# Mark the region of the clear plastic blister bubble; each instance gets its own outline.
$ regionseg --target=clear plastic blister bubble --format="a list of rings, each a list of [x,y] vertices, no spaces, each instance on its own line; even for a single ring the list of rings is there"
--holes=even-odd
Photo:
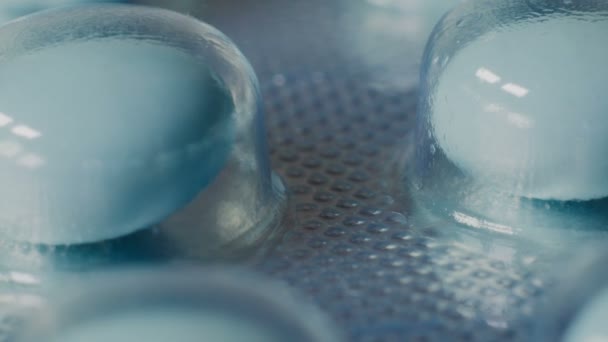
[[[4,261],[17,256],[23,259],[45,260],[42,250],[55,254],[75,249],[85,254],[95,250],[107,250],[106,242],[119,252],[165,254],[173,256],[214,256],[233,249],[251,247],[271,233],[280,219],[284,200],[282,183],[269,169],[257,80],[246,59],[227,37],[215,29],[190,17],[165,10],[125,5],[89,5],[46,11],[0,27],[0,158],[1,185],[0,229]]]
[[[357,0],[350,1],[344,10],[343,18],[345,29],[343,48],[351,52],[367,70],[373,70],[376,80],[376,86],[385,88],[406,87],[414,88],[418,81],[418,72],[422,52],[425,44],[435,24],[445,13],[460,3],[462,0]]]
[[[602,66],[608,57],[608,50],[605,39],[608,28],[608,4],[591,0],[569,1],[512,0],[508,1],[472,1],[456,8],[439,23],[428,43],[421,72],[420,97],[416,141],[415,168],[408,177],[413,190],[423,207],[465,225],[511,235],[526,235],[541,240],[559,239],[561,234],[548,232],[560,228],[591,231],[602,230],[608,222],[607,209],[608,186],[605,175],[608,170],[608,164],[602,156],[608,142],[606,113],[608,102],[601,90],[608,76],[608,70]]]
[[[229,35],[245,53],[259,74],[266,107],[272,165],[291,191],[292,221],[280,224],[287,233],[268,254],[247,263],[305,293],[303,300],[315,303],[334,320],[327,323],[354,341],[518,341],[530,338],[530,326],[542,319],[532,311],[549,287],[543,276],[549,270],[566,268],[549,257],[545,246],[519,243],[524,239],[503,239],[494,234],[471,234],[472,229],[451,229],[447,220],[418,221],[419,208],[403,197],[403,169],[393,170],[393,161],[401,162],[404,150],[414,146],[402,142],[413,130],[415,108],[415,73],[403,71],[418,62],[425,36],[405,35],[411,22],[442,15],[425,11],[437,5],[453,5],[446,0],[358,1],[344,0],[272,1],[188,0],[140,0],[136,2],[180,9],[209,21]],[[101,242],[61,245],[3,242],[9,255],[1,259],[12,266],[0,273],[3,290],[0,299],[0,338],[11,338],[21,327],[5,305],[34,306],[47,297],[57,304],[54,309],[65,307],[45,292],[51,282],[64,287],[58,293],[73,294],[70,280],[57,282],[56,266],[47,275],[38,270],[28,273],[14,257],[18,254],[28,264],[65,262],[79,270],[100,270],[91,264],[110,261],[114,265],[159,256],[166,263],[166,256],[212,254],[231,246],[261,247],[259,241],[272,230],[256,229],[227,245],[213,245],[219,240],[192,238],[186,230],[170,235],[172,225],[164,225],[167,230],[145,229]],[[489,220],[480,222],[481,215],[467,221],[487,230]],[[135,315],[118,315],[114,328]],[[442,190],[439,196],[428,197],[439,202],[450,194]],[[345,7],[357,12],[344,22]],[[93,316],[92,325],[105,321],[103,316]],[[71,279],[91,276],[79,271]],[[219,248],[202,248],[201,243],[208,243]],[[424,193],[411,189],[417,200]],[[199,236],[212,231],[194,229]],[[236,282],[250,284],[250,279],[241,278]],[[309,319],[311,315],[298,311],[299,316]],[[36,295],[22,295],[24,288]],[[415,11],[406,4],[419,4]],[[268,291],[278,300],[273,287]],[[282,202],[276,201],[276,207],[280,211]],[[225,213],[226,221],[235,216]],[[493,225],[498,231],[505,226]]]
[[[539,319],[535,322],[536,330],[532,340],[537,341],[573,342],[577,341],[586,342],[604,341],[608,339],[608,328],[605,323],[605,319],[608,312],[608,276],[605,271],[608,255],[605,250],[605,244],[588,244],[586,250],[574,256],[570,256],[568,261],[564,261],[561,269],[554,269],[557,286],[546,298],[543,304],[534,315]]]
[[[170,268],[135,268],[96,274],[80,275],[79,280],[71,279],[68,293],[65,286],[27,318],[15,333],[14,340],[19,342],[50,341],[56,342],[81,341],[131,341],[139,339],[149,342],[181,341],[185,342],[206,341],[307,341],[336,342],[341,339],[331,328],[330,320],[315,308],[295,298],[292,292],[281,285],[239,269],[202,269],[178,266]]]
[[[64,6],[95,3],[97,2],[110,3],[127,2],[124,0],[3,0],[0,6],[0,25],[8,21],[30,14],[40,11],[57,7]]]

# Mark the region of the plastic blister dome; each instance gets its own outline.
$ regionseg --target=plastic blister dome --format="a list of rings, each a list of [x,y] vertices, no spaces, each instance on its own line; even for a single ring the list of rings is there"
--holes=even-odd
[[[343,19],[345,28],[350,33],[344,35],[343,49],[350,51],[365,67],[375,71],[377,80],[374,84],[379,87],[390,88],[401,88],[414,87],[417,83],[417,72],[420,66],[421,55],[424,49],[424,45],[437,21],[449,10],[461,2],[461,0],[358,0],[349,2],[345,7]]]
[[[31,315],[16,335],[16,342],[45,341],[61,342],[74,341],[131,341],[139,339],[149,342],[181,341],[185,342],[206,341],[307,341],[336,342],[339,338],[330,327],[329,321],[318,309],[299,299],[292,292],[278,284],[241,270],[213,269],[205,270],[181,267],[170,269],[130,269],[86,276],[79,281],[73,283],[68,297],[64,287],[58,297],[40,306],[36,314]]]
[[[101,2],[107,3],[114,2],[126,2],[122,0],[4,0],[0,5],[0,24],[17,18],[26,15],[40,11],[56,7],[63,6]]]
[[[608,57],[608,48],[604,42],[608,28],[608,4],[591,0],[569,1],[512,0],[503,2],[489,1],[471,1],[455,9],[438,24],[427,46],[421,74],[421,90],[417,132],[416,169],[410,178],[425,202],[439,212],[465,224],[511,234],[538,227],[601,228],[608,222],[605,212],[608,184],[605,177],[608,165],[602,155],[608,143],[606,113],[608,102],[601,90],[608,76],[608,71],[602,66]]]
[[[247,244],[253,244],[266,234],[279,217],[284,197],[280,180],[272,175],[266,153],[265,137],[257,80],[248,62],[230,40],[217,30],[190,17],[159,9],[115,4],[80,6],[42,12],[8,24],[0,29],[0,185],[2,189],[0,211],[0,236],[6,241],[53,245],[88,244],[121,237],[155,225],[155,236],[174,247],[206,253],[242,238]]]
[[[534,341],[585,342],[604,341],[608,339],[608,328],[604,322],[608,311],[608,276],[605,271],[608,255],[605,251],[605,244],[588,244],[584,252],[577,255],[564,262],[565,267],[556,272],[558,286],[553,290],[544,302],[545,304],[536,311],[535,315],[538,319],[534,336]]]

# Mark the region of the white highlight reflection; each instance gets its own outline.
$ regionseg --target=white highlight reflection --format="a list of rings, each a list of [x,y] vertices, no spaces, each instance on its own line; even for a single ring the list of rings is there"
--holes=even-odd
[[[493,104],[488,104],[488,105],[484,107],[484,111],[491,113],[499,113],[503,111],[503,108],[500,106],[496,104],[492,103]]]
[[[517,97],[522,97],[526,96],[529,92],[530,91],[526,88],[521,86],[513,83],[507,83],[502,86],[503,90]]]
[[[535,125],[535,121],[527,116],[523,114],[515,112],[511,112],[507,110],[499,105],[493,103],[485,106],[484,109],[485,112],[492,113],[500,114],[505,116],[508,122],[508,123],[521,129],[530,129]]]
[[[459,223],[466,225],[470,227],[481,229],[484,228],[496,232],[509,235],[514,235],[514,231],[512,227],[495,223],[480,219],[458,212],[454,212],[452,215],[455,220]]]
[[[39,279],[37,278],[33,275],[26,273],[25,273],[13,271],[9,273],[9,279],[14,282],[23,285],[36,285],[40,283]]]
[[[8,125],[14,121],[11,117],[5,114],[0,112],[0,127],[3,127]]]
[[[36,307],[41,305],[45,302],[39,297],[34,295],[22,295],[0,294],[0,304],[9,305],[14,305],[14,304],[27,306],[28,307]]]
[[[33,154],[27,154],[23,156],[16,162],[20,165],[27,167],[31,169],[39,168],[45,164],[45,160],[41,157],[39,155]]]
[[[12,132],[16,135],[29,139],[35,139],[41,136],[41,133],[35,130],[28,126],[24,125],[19,125],[14,127],[13,126]]]
[[[477,70],[476,75],[480,80],[493,84],[497,83],[501,81],[501,78],[497,75],[488,69],[482,67]]]
[[[507,115],[507,120],[512,124],[518,127],[518,128],[527,129],[532,128],[533,125],[534,127],[534,122],[530,119],[522,114],[513,112],[509,112]]]
[[[21,152],[22,148],[20,144],[16,142],[12,141],[0,141],[0,156],[8,158],[11,158],[15,156]]]

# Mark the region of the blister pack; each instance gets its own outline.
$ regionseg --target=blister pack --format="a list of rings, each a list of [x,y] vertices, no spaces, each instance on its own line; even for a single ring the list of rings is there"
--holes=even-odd
[[[606,218],[604,143],[607,103],[597,90],[606,73],[600,66],[608,51],[601,42],[608,30],[608,7],[600,1],[514,0],[496,1],[478,0],[194,1],[139,0],[137,5],[83,5],[34,14],[1,26],[0,32],[0,176],[0,226],[5,290],[1,339],[8,341],[125,341],[139,338],[148,341],[589,341],[607,335],[598,317],[606,310],[602,250]]]

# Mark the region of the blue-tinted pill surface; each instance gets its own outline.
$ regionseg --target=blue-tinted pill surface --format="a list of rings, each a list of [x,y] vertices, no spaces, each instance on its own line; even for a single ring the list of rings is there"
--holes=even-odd
[[[125,2],[121,0],[3,0],[0,4],[0,24],[1,24],[19,17],[55,7],[100,2],[108,3],[111,2]]]
[[[530,198],[564,200],[589,200],[608,196],[608,160],[602,157],[608,145],[608,97],[600,95],[608,77],[608,69],[603,66],[608,58],[608,45],[605,38],[608,33],[608,18],[595,20],[593,15],[583,18],[577,16],[555,15],[542,20],[531,20],[487,33],[479,37],[452,57],[439,78],[434,93],[431,124],[440,149],[462,170],[479,180],[497,183],[505,191]],[[438,59],[430,63],[442,63]]]
[[[602,91],[608,77],[608,70],[604,66],[608,56],[608,3],[591,0],[515,0],[500,2],[485,0],[473,0],[456,7],[438,23],[427,45],[422,67],[416,140],[415,169],[410,172],[409,179],[424,202],[464,225],[512,234],[539,227],[566,227],[578,229],[603,229],[608,221],[605,212],[608,194],[608,161],[603,157],[608,146],[608,99]]]
[[[598,295],[593,297],[582,309],[574,320],[570,325],[565,334],[562,341],[565,342],[595,342],[608,341],[608,326],[606,326],[606,318],[608,314],[608,290],[603,290]]]
[[[215,177],[222,168],[231,148],[233,131],[231,94],[217,80],[205,59],[167,42],[118,35],[69,40],[37,46],[37,42],[49,42],[45,39],[24,41],[25,50],[14,53],[5,50],[0,62],[0,198],[0,234],[4,239],[47,244],[67,244],[91,242],[118,237],[157,223],[194,199]],[[10,36],[0,32],[0,41]],[[27,19],[36,23],[37,15]]]
[[[242,341],[263,342],[278,342],[283,340],[266,326],[232,315],[220,312],[188,310],[180,310],[168,308],[164,310],[153,309],[119,313],[93,321],[89,321],[67,330],[51,342],[103,342],[107,341],[120,342],[129,342],[135,340],[150,342],[166,342],[173,341],[188,342],[213,341],[238,342]]]
[[[64,274],[60,281],[50,285],[48,300],[40,301],[34,311],[26,311],[23,323],[13,331],[12,340],[20,342],[48,341],[53,342],[96,342],[106,341],[123,342],[138,340],[149,342],[249,341],[258,342],[290,341],[299,342],[317,341],[322,342],[342,341],[334,330],[331,320],[318,310],[282,284],[267,280],[240,268],[236,269],[224,265],[220,268],[208,269],[193,268],[173,264],[168,268],[161,267],[147,268],[129,268],[92,274]]]

